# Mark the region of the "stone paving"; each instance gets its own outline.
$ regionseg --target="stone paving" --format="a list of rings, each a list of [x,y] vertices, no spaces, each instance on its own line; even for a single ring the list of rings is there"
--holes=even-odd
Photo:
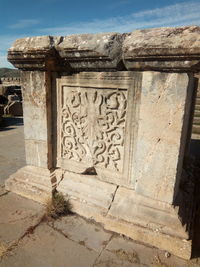
[[[199,259],[194,259],[190,261],[186,261],[158,249],[145,246],[112,232],[105,231],[99,224],[86,220],[79,216],[75,215],[71,215],[54,220],[50,219],[44,219],[45,207],[33,201],[21,197],[11,192],[5,192],[0,198],[0,259],[0,267],[22,267],[20,266],[34,267],[38,266],[45,267],[88,267],[93,266],[106,267],[125,266],[123,267],[136,266],[151,266],[176,267],[200,266]]]
[[[17,171],[17,170],[25,165],[25,156],[24,139],[23,118],[21,117],[17,117],[13,118],[7,117],[9,118],[4,118],[4,127],[0,127],[0,185],[4,184],[5,180],[9,177],[8,176]]]
[[[0,196],[0,267],[86,267],[113,267],[117,266],[121,267],[138,266],[169,267],[195,267],[200,266],[200,259],[196,258],[186,261],[167,253],[167,252],[138,243],[112,232],[105,231],[102,226],[92,221],[88,221],[81,217],[74,214],[54,220],[44,217],[45,211],[45,207],[33,201],[24,198],[10,192],[5,191],[3,184],[5,180],[15,169],[11,166],[15,158],[15,168],[23,166],[24,161],[23,134],[23,125],[8,125],[9,130],[0,132],[0,148],[4,147],[0,151],[0,158],[5,160],[0,165],[0,177],[1,177]],[[200,238],[197,234],[195,239],[200,240]],[[200,256],[198,250],[196,256]]]

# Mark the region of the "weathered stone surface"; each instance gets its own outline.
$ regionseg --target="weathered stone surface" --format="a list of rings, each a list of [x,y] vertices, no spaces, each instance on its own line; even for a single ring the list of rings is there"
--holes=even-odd
[[[8,60],[16,67],[20,69],[36,69],[43,70],[47,68],[47,64],[49,67],[51,63],[51,59],[52,55],[55,55],[54,47],[60,42],[61,38],[61,37],[44,36],[41,36],[37,37],[29,37],[25,38],[17,39],[13,45],[9,50],[8,56]]]
[[[187,262],[171,255],[169,257],[165,257],[165,251],[158,250],[154,248],[144,247],[144,245],[125,239],[122,237],[114,237],[110,242],[99,258],[95,265],[100,267],[105,266],[113,267],[118,266],[164,266],[185,267],[189,266]]]
[[[65,170],[82,174],[91,174],[89,170],[93,170],[97,175],[98,179],[119,185],[125,185],[132,188],[134,187],[134,183],[132,166],[133,156],[133,140],[135,135],[137,135],[137,127],[135,127],[137,120],[137,114],[136,109],[137,97],[141,92],[142,73],[118,71],[119,72],[85,72],[57,79],[57,140],[57,166]]]
[[[25,110],[25,133],[27,157],[28,164],[33,165],[23,169],[9,179],[6,186],[15,192],[42,202],[50,195],[53,184],[72,204],[72,210],[88,218],[92,218],[104,224],[106,228],[167,250],[181,257],[189,258],[191,254],[191,241],[186,239],[192,235],[186,234],[173,207],[176,198],[180,192],[179,186],[183,169],[183,159],[187,152],[186,144],[190,137],[190,129],[189,120],[192,95],[195,89],[194,81],[192,72],[198,71],[200,55],[199,46],[199,27],[184,27],[175,29],[160,29],[136,31],[127,36],[114,33],[90,35],[76,35],[55,39],[51,37],[30,39],[25,39],[20,51],[20,41],[9,51],[9,58],[15,65],[24,70],[22,77]],[[192,214],[183,211],[188,208],[179,201],[179,215],[187,213],[188,219],[182,221],[190,231],[193,207],[189,206]],[[188,77],[186,73],[180,74],[176,72],[191,72]],[[159,69],[160,72],[151,72]],[[128,70],[141,70],[136,72]]]
[[[26,161],[27,166],[28,165],[32,165],[38,167],[42,167],[44,168],[48,166],[48,159],[47,155],[48,151],[47,143],[43,141],[37,140],[25,140]]]
[[[95,34],[85,34],[73,35],[62,37],[43,36],[18,39],[9,50],[8,59],[17,67],[21,69],[60,69],[65,70],[60,66],[63,65],[68,71],[75,70],[87,70],[91,69],[95,70],[106,69],[124,70],[128,69],[153,70],[161,69],[165,70],[169,69],[180,70],[200,70],[199,62],[200,58],[199,54],[199,33],[200,31],[198,26],[186,26],[188,27],[170,28],[166,28],[138,30],[134,31],[130,34],[109,33]],[[57,50],[61,58],[54,52]],[[123,58],[125,66],[121,63]],[[63,57],[64,61],[61,60]]]
[[[103,69],[116,69],[121,59],[121,49],[122,43],[124,36],[118,33],[100,33],[96,34],[82,34],[72,35],[64,37],[62,41],[56,46],[56,50],[59,52],[60,56],[66,60],[74,70]]]
[[[38,140],[47,141],[48,132],[47,127],[47,111],[46,107],[47,103],[48,85],[46,82],[47,76],[45,72],[38,72],[29,71],[22,74],[22,84],[24,118],[24,131],[25,139]]]
[[[65,266],[82,267],[92,267],[98,254],[95,252],[88,249],[83,246],[68,239],[50,227],[42,223],[33,233],[35,234],[29,235],[22,240],[16,249],[12,252],[12,256],[9,255],[4,257],[0,263],[2,267],[8,267],[12,266],[15,267],[26,266],[33,267],[37,266],[48,267],[52,266],[55,267]]]
[[[25,199],[13,193],[10,193],[4,196],[1,196],[0,201],[0,214],[1,212],[0,221],[0,244],[6,247],[10,245],[15,241],[22,237],[30,227],[38,223],[43,215],[44,211],[43,207],[37,203],[33,201]]]
[[[72,210],[76,212],[84,212],[84,209],[80,208],[79,207],[78,203],[80,203],[84,206],[86,210],[91,208],[96,209],[97,213],[106,214],[114,196],[115,191],[117,187],[116,185],[107,183],[94,178],[89,175],[82,175],[70,172],[65,172],[63,179],[60,183],[57,188],[58,191],[61,192],[69,198],[72,204]],[[78,189],[81,188],[81,190]]]
[[[183,70],[196,69],[200,68],[199,62],[200,58],[200,51],[199,47],[200,41],[200,27],[196,26],[186,26],[188,27],[170,28],[146,29],[133,31],[130,35],[126,36],[126,37],[123,43],[123,57],[125,65],[128,69],[154,70],[157,69],[161,70],[172,69],[176,70],[177,69]]]
[[[8,193],[8,191],[4,189],[6,188],[2,185],[0,185],[0,196],[2,196]]]
[[[184,155],[184,150],[186,141],[190,108],[192,97],[191,95],[193,78],[188,78],[187,74],[175,74],[152,72],[144,72],[140,100],[140,104],[138,118],[138,126],[137,141],[135,141],[134,167],[134,178],[136,179],[135,190],[139,193],[154,199],[167,202],[172,203],[177,193],[181,176],[182,168],[182,162]]]
[[[49,170],[48,169],[31,166],[25,166],[12,175],[6,180],[5,184],[6,190],[11,191],[20,195],[39,202],[46,204],[49,199],[51,198],[52,192],[51,175]]]
[[[186,231],[186,227],[183,226],[179,218],[178,213],[178,208],[176,209],[170,205],[164,202],[158,201],[144,197],[140,195],[132,190],[121,187],[116,191],[116,194],[114,200],[107,215],[127,222],[136,224],[141,226],[147,228],[147,227],[153,231],[164,233],[169,235],[176,236],[182,239],[188,239],[188,234]]]
[[[112,233],[104,231],[103,228],[98,225],[91,222],[87,221],[82,218],[78,216],[70,216],[66,217],[63,217],[53,223],[53,225],[54,229],[58,229],[60,231],[71,240],[75,241],[80,244],[84,245],[84,246],[97,252],[101,252],[102,250],[106,245],[109,241],[112,235]]]

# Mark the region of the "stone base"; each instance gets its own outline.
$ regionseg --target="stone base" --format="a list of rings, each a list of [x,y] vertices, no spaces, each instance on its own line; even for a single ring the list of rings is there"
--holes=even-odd
[[[184,259],[189,259],[191,256],[191,251],[192,243],[186,230],[186,226],[183,226],[178,215],[179,209],[169,204],[151,199],[140,195],[134,191],[129,189],[104,182],[96,179],[96,177],[91,175],[82,175],[69,172],[65,172],[63,179],[61,179],[57,187],[58,191],[63,193],[66,198],[69,199],[72,205],[72,211],[87,218],[92,219],[103,224],[104,228],[124,235],[133,239],[169,252]],[[49,171],[41,168],[27,166],[21,169],[10,177],[6,182],[6,189],[31,199],[44,203],[51,194],[51,190],[50,175]]]
[[[12,175],[6,180],[5,185],[6,190],[11,191],[22,196],[36,201],[41,203],[46,204],[47,202],[51,197],[52,192],[52,188],[50,176],[50,171],[47,169],[31,166],[25,166]]]

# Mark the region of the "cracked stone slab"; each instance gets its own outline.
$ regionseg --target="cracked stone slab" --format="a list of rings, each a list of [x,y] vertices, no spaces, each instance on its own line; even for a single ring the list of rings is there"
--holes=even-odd
[[[130,240],[117,236],[111,240],[106,248],[96,262],[95,267],[99,266],[103,267],[110,266],[108,267],[121,266],[125,267],[138,266],[165,266],[184,267],[189,266],[188,264],[189,262],[169,254],[168,253],[169,257],[164,256],[167,255],[165,251],[162,251],[155,248],[148,247]]]
[[[89,222],[78,216],[66,216],[68,217],[63,217],[53,223],[54,227],[66,235],[70,239],[75,241],[97,252],[100,252],[105,246],[109,241],[113,233],[105,231],[100,225]]]
[[[4,189],[6,188],[5,187],[0,185],[0,197],[8,193],[8,191]]]
[[[109,208],[112,202],[117,186],[117,185],[107,183],[94,178],[89,175],[84,175],[66,171],[63,179],[57,187],[57,190],[69,199],[72,205],[72,211],[77,213],[82,216],[93,219],[101,216],[107,214]]]
[[[10,193],[5,195],[0,198],[0,215],[1,213],[0,220],[0,243],[2,247],[7,247],[13,242],[18,240],[21,236],[25,234],[28,229],[32,226],[36,225],[40,220],[44,212],[44,207],[37,203],[33,201],[26,199],[15,194],[10,192]]]
[[[10,252],[12,255],[9,254],[3,258],[0,264],[1,267],[19,267],[23,266],[34,267],[38,266],[45,267],[59,267],[63,266],[76,267],[92,267],[95,261],[99,254],[81,245],[68,239],[63,235],[52,228],[46,224],[40,224],[36,229],[33,234],[28,235],[19,243],[17,248]]]

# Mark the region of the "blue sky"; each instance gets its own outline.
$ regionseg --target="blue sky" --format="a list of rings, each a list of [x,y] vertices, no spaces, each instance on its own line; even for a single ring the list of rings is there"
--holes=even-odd
[[[129,32],[135,29],[146,28],[151,28],[167,26],[171,27],[175,26],[190,25],[200,25],[200,0],[189,1],[173,0],[156,0],[152,1],[148,0],[90,0],[38,0],[1,0],[0,25],[0,67],[13,67],[6,60],[7,54],[7,50],[11,45],[15,39],[29,36],[48,35],[66,35],[78,33],[113,32]]]

